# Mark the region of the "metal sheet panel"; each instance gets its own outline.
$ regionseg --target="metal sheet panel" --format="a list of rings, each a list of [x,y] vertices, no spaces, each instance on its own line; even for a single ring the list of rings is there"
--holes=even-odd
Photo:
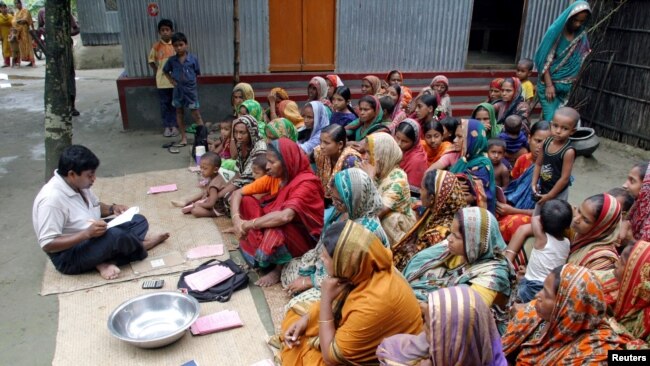
[[[134,77],[152,76],[152,72],[147,63],[147,55],[153,42],[157,39],[157,22],[165,17],[174,21],[175,31],[186,33],[191,51],[199,58],[202,73],[206,75],[218,75],[231,74],[233,70],[233,14],[232,1],[176,0],[157,0],[160,11],[157,17],[148,16],[147,11],[148,0],[118,0],[119,16],[121,27],[121,42],[123,46],[124,64],[128,75]],[[240,73],[258,73],[267,72],[269,61],[268,4],[263,0],[240,0]]]
[[[107,11],[103,0],[86,0],[77,2],[77,8],[81,32],[82,43],[86,46],[102,45],[119,44],[119,39],[120,26],[119,23],[117,11]]]
[[[337,72],[365,72],[386,71],[398,65],[401,71],[458,70],[465,69],[473,4],[473,0],[422,0],[404,1],[382,0],[339,0],[337,6]]]
[[[528,58],[533,59],[536,50],[547,29],[552,23],[566,7],[574,1],[571,0],[527,0],[527,10],[523,21],[525,22],[522,43],[521,42],[520,58]]]

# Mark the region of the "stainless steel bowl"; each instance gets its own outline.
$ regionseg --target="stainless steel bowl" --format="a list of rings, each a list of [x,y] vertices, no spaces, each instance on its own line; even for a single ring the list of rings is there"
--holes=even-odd
[[[173,343],[182,337],[193,322],[198,318],[200,307],[198,301],[192,297],[179,292],[163,291],[138,296],[123,303],[112,312],[108,319],[108,327],[111,334],[117,338],[141,348],[157,348]]]

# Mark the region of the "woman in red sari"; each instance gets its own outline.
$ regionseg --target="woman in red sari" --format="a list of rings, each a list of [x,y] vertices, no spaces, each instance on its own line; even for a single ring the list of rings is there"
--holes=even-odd
[[[256,283],[261,286],[271,286],[279,281],[282,269],[293,257],[298,257],[315,246],[322,230],[324,217],[324,195],[321,183],[311,170],[307,156],[296,143],[286,138],[280,138],[269,143],[267,153],[267,175],[281,179],[280,188],[274,196],[267,195],[261,200],[256,199],[253,194],[266,193],[270,192],[254,192],[249,195],[242,195],[241,190],[234,192],[231,204],[232,217],[236,235],[240,238],[240,246],[247,261],[262,268],[276,266]]]

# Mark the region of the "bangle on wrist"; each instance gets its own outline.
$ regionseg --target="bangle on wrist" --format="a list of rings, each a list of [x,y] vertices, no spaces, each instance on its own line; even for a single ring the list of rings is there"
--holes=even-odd
[[[328,319],[330,320],[325,320],[324,321],[322,320],[317,321],[320,323],[327,323],[335,321],[332,319]]]
[[[516,256],[517,254],[516,252],[510,249],[506,249],[505,251],[506,253],[510,253]]]

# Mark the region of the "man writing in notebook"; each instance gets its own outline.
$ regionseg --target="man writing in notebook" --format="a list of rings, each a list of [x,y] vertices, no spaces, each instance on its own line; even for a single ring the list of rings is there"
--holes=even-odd
[[[103,217],[120,214],[129,208],[123,205],[102,203],[90,189],[96,178],[95,173],[100,161],[93,152],[81,145],[72,145],[64,150],[59,160],[58,167],[53,176],[41,190],[34,201],[32,217],[37,239],[43,251],[47,253],[58,272],[66,274],[77,274],[97,269],[103,278],[108,280],[117,278],[120,271],[118,266],[146,258],[148,250],[161,243],[169,237],[169,233],[155,234],[148,234],[148,223],[145,217],[137,214],[130,221],[108,229]]]

